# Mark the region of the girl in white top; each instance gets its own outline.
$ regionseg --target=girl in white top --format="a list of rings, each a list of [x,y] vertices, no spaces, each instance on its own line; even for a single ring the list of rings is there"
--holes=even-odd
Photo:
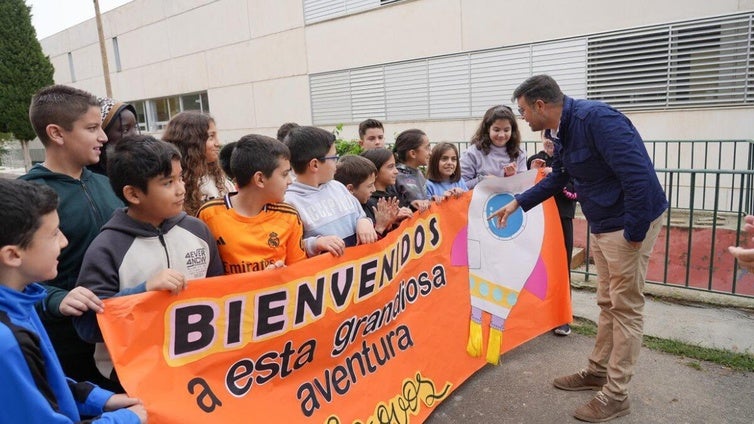
[[[461,157],[461,176],[470,190],[480,181],[491,176],[508,176],[527,171],[526,161],[528,156],[520,146],[521,138],[516,118],[511,108],[499,104],[487,110],[468,148]]]
[[[211,116],[197,111],[180,112],[170,120],[162,137],[163,140],[176,145],[181,153],[181,162],[186,192],[184,204],[184,209],[188,215],[195,216],[202,204],[207,201],[215,198],[219,198],[235,190],[233,184],[224,174],[219,164],[219,154],[220,146],[215,121]]]

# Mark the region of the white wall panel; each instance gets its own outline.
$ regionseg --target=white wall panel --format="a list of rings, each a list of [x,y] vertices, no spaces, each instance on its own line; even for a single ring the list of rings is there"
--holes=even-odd
[[[254,83],[255,115],[257,119],[256,125],[260,127],[276,128],[284,122],[296,122],[303,125],[311,123],[311,111],[308,100],[309,84],[306,76],[297,76]]]
[[[248,0],[248,13],[252,38],[262,37],[295,28],[303,27],[304,23],[303,19],[302,0]]]

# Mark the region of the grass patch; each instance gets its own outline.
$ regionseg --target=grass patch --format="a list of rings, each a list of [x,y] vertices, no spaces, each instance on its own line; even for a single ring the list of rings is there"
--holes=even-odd
[[[574,321],[570,324],[573,331],[577,334],[588,336],[596,336],[597,332],[597,328],[596,323],[590,320],[578,317],[574,317]]]
[[[708,348],[689,344],[679,341],[659,338],[645,335],[643,338],[643,346],[652,350],[663,352],[694,360],[685,364],[690,367],[699,370],[703,369],[698,361],[705,361],[721,365],[737,371],[754,372],[754,355],[747,353],[738,353],[720,349]],[[597,325],[592,321],[587,319],[576,317],[574,321],[571,325],[572,329],[575,333],[587,336],[595,336],[597,332]]]
[[[698,361],[690,361],[692,362],[687,362],[685,365],[698,371],[700,371],[702,370],[701,363]]]
[[[743,353],[732,352],[725,350],[710,348],[687,344],[676,340],[670,340],[645,335],[643,345],[650,349],[664,352],[687,358],[715,363],[736,370],[741,371],[754,372],[754,355]]]

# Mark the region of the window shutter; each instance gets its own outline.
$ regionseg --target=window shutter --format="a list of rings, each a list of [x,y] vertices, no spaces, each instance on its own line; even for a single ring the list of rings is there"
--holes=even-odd
[[[387,120],[424,120],[429,118],[429,104],[427,60],[422,60],[385,65],[385,86],[387,113]]]
[[[530,52],[530,46],[520,47],[475,53],[471,54],[471,96],[472,102],[471,117],[481,117],[491,107],[498,104],[511,105],[511,96],[516,87],[523,81],[531,75]]]
[[[469,58],[467,54],[438,58],[430,59],[428,64],[429,96],[429,114],[431,119],[456,118],[464,118],[470,115],[470,79]]]
[[[351,121],[351,105],[349,81],[349,71],[341,71],[332,73],[313,75],[310,76],[310,85],[312,112],[312,120],[315,125],[330,124],[337,124]]]
[[[381,66],[377,67],[363,68],[351,71],[350,76],[351,98],[353,118],[353,122],[358,122],[370,118],[381,120],[386,119],[386,105],[384,75],[384,68]]]
[[[587,93],[586,86],[586,38],[578,38],[561,41],[536,44],[532,46],[532,75],[547,74],[555,79],[560,87],[562,92],[569,96],[577,98],[585,98]]]

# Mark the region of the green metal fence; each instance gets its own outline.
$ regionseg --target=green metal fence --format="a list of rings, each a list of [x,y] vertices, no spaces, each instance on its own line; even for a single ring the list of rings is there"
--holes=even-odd
[[[658,239],[650,261],[647,278],[650,283],[754,298],[754,275],[742,269],[727,251],[729,245],[745,245],[753,247],[752,236],[742,232],[743,217],[754,212],[754,140],[652,140],[644,142],[655,165],[658,177],[668,197],[669,205],[665,225]],[[596,277],[596,270],[589,260],[588,224],[582,218],[576,220],[574,236],[576,246],[585,248],[585,265],[571,272],[583,274],[585,279]],[[529,141],[521,144],[529,156],[542,149],[541,142]],[[467,143],[459,142],[459,150],[465,150]]]

